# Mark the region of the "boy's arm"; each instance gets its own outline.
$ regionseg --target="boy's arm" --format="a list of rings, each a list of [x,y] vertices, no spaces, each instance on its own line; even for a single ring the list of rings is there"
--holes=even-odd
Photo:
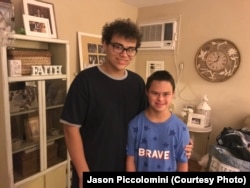
[[[185,146],[185,149],[186,155],[188,158],[189,160],[190,158],[192,153],[193,147],[193,141],[190,137],[190,141],[189,144]]]
[[[126,171],[129,172],[136,172],[136,171],[135,165],[134,156],[127,156],[126,163]]]
[[[64,131],[65,139],[67,147],[70,157],[77,172],[79,179],[80,185],[82,182],[82,178],[83,172],[88,172],[89,170],[88,165],[85,158],[84,150],[83,145],[83,141],[80,134],[79,129],[78,127],[73,126],[64,124]]]
[[[188,172],[188,162],[183,163],[179,162],[177,162],[177,172]]]

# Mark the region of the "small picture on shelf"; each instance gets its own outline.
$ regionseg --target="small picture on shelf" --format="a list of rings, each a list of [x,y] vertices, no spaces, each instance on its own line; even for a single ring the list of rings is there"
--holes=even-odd
[[[49,25],[49,20],[44,18],[41,18],[33,16],[23,15],[24,24],[25,28],[26,35],[33,36],[44,37],[51,38],[51,33]]]
[[[28,117],[30,118],[26,119],[25,124],[25,130],[27,141],[39,141],[39,120],[38,116],[34,116],[32,117]]]
[[[205,116],[201,114],[193,113],[189,113],[188,118],[187,126],[188,125],[190,127],[198,127],[203,128],[205,125]]]

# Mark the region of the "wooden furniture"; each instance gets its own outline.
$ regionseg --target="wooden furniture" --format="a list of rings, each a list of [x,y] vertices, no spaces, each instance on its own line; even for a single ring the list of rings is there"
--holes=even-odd
[[[212,130],[212,125],[209,126],[204,128],[202,126],[201,128],[192,126],[188,126],[189,132],[190,132],[190,136],[194,142],[194,147],[196,144],[196,137],[199,137],[203,139],[205,144],[205,147],[202,147],[203,151],[196,151],[196,147],[193,148],[193,153],[192,151],[191,159],[198,161],[203,155],[207,153],[209,140],[210,134]],[[204,144],[201,142],[199,142],[199,144]]]
[[[40,188],[69,187],[68,158],[62,127],[59,121],[61,111],[69,84],[69,42],[65,40],[37,37],[32,37],[24,35],[18,35],[14,34],[12,43],[8,47],[4,46],[0,46],[0,56],[1,60],[0,67],[0,76],[1,88],[0,97],[1,106],[0,144],[1,151],[0,154],[0,177],[1,187],[11,188],[13,187],[24,188]],[[35,65],[39,65],[38,59],[30,52],[37,50],[48,51],[51,55],[51,61],[47,68],[43,64],[37,68],[43,73],[36,72],[36,74],[20,74],[19,66],[11,65],[9,60],[15,58],[8,56],[8,50],[30,49],[29,61],[22,59],[21,64]],[[14,69],[18,74],[10,74],[10,68]],[[59,67],[60,71],[54,71],[52,67]],[[39,58],[43,62],[43,55]]]
[[[201,171],[201,167],[196,160],[189,159],[188,164],[188,172],[200,172]]]

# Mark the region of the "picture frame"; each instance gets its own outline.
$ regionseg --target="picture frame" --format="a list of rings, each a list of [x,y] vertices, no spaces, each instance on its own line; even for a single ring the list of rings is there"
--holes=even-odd
[[[98,56],[99,58],[99,64],[101,64],[105,62],[106,58],[106,56],[104,55],[100,55]]]
[[[205,123],[205,115],[201,114],[193,113],[189,113],[188,115],[188,119],[187,123],[188,127],[194,127],[201,128],[205,128],[206,124]]]
[[[57,38],[57,34],[56,23],[54,12],[54,4],[46,2],[39,1],[33,0],[23,0],[24,14],[26,15],[38,17],[46,19],[48,19],[50,28],[51,36],[51,38]]]
[[[80,64],[80,70],[94,66],[100,65],[101,64],[105,61],[106,57],[105,50],[104,52],[103,46],[101,42],[101,36],[99,35],[92,34],[80,32],[77,32],[78,40],[78,45]]]
[[[158,70],[164,70],[164,66],[165,62],[163,61],[146,61],[146,78],[147,78],[154,72]]]
[[[39,141],[40,130],[39,125],[39,120],[38,116],[31,116],[33,117],[28,117],[25,121],[25,132],[27,141]]]
[[[49,20],[45,18],[42,18],[33,16],[23,15],[24,24],[26,35],[32,36],[36,36],[41,37],[51,38],[51,33],[49,24]]]

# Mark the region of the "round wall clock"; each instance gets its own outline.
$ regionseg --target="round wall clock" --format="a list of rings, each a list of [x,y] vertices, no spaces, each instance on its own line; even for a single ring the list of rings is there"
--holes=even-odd
[[[238,69],[240,64],[240,55],[239,51],[235,45],[231,41],[223,39],[214,39],[207,42],[200,47],[197,52],[195,58],[195,66],[197,71],[201,77],[208,81],[215,82],[221,82],[226,80],[233,76]]]

